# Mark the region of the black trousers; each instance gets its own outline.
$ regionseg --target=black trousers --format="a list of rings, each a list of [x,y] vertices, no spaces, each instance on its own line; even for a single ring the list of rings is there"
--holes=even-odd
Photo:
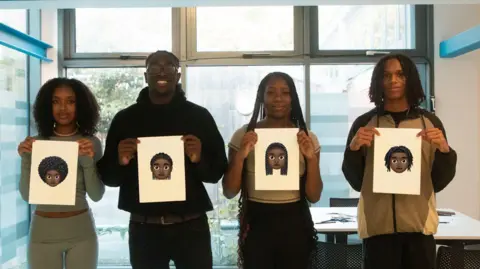
[[[306,222],[309,215],[305,216],[302,211],[300,202],[288,204],[264,204],[248,202],[249,211],[250,218],[249,222],[250,226],[245,242],[244,249],[244,269],[307,269],[309,264],[311,251],[312,234],[306,226]]]
[[[203,215],[202,217],[182,223],[167,225],[152,224],[135,222],[130,221],[129,230],[129,238],[130,260],[132,269],[168,269],[170,261],[173,260],[177,269],[212,269],[212,255],[209,225],[207,216]]]
[[[375,236],[363,240],[364,248],[364,269],[382,269],[386,268],[393,269],[435,269],[436,249],[436,244],[433,235],[424,235],[420,233],[400,233],[396,234]]]

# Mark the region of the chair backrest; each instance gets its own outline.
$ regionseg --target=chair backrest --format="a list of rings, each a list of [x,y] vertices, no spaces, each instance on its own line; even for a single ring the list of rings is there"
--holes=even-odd
[[[480,250],[467,250],[460,247],[452,247],[442,246],[438,248],[437,257],[437,269],[475,269],[480,268]]]
[[[359,198],[330,198],[330,207],[357,207],[359,200]]]
[[[318,241],[316,251],[313,253],[311,262],[310,269],[362,269],[362,244],[349,245],[343,244],[336,244]]]

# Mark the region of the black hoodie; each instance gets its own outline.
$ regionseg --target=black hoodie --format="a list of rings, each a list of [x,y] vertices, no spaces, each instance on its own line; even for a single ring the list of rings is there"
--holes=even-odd
[[[212,210],[212,204],[202,182],[216,183],[220,180],[227,168],[227,160],[224,141],[211,114],[204,108],[186,100],[184,92],[179,85],[171,102],[163,105],[152,104],[149,97],[148,87],[143,89],[138,96],[136,103],[117,113],[113,119],[107,136],[105,152],[103,157],[97,164],[102,181],[109,187],[120,187],[118,208],[133,213],[144,215],[150,215],[200,213]],[[198,164],[190,162],[189,158],[185,157],[186,195],[186,201],[153,203],[139,203],[139,194],[137,162],[137,158],[132,159],[128,165],[122,167],[118,161],[118,145],[120,141],[129,138],[160,136],[183,135],[192,134],[201,140],[202,146],[201,160]]]

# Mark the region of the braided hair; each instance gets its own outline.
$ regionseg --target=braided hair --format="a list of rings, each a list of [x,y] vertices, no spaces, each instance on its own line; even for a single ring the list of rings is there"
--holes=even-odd
[[[303,115],[295,84],[291,76],[282,72],[273,72],[266,75],[261,81],[258,88],[255,102],[253,114],[247,127],[247,132],[255,129],[258,118],[264,119],[266,117],[265,113],[264,98],[265,91],[270,80],[274,78],[281,78],[286,82],[290,91],[291,103],[292,108],[290,114],[290,120],[295,126],[304,131],[308,136],[308,130]],[[249,227],[248,198],[248,191],[245,174],[245,168],[242,172],[241,191],[238,206],[239,207],[238,218],[240,227],[238,237],[238,267],[243,269],[244,247],[245,240],[248,233]],[[310,249],[312,253],[316,246],[317,236],[311,216],[307,199],[306,200],[305,185],[307,172],[306,170],[300,181],[300,189],[301,201],[305,204],[301,207],[305,217],[305,227],[311,234]]]
[[[408,161],[407,170],[410,171],[412,166],[413,166],[413,156],[411,152],[407,147],[403,146],[394,146],[393,148],[392,146],[386,154],[384,159],[386,168],[387,168],[387,171],[390,171],[390,160],[394,152],[395,153],[405,153],[407,157],[407,163]]]
[[[288,153],[287,149],[283,144],[276,142],[274,142],[267,147],[265,154],[265,167],[266,175],[272,175],[273,173],[273,169],[268,160],[269,158],[269,151],[273,149],[279,149],[285,152],[285,165],[280,169],[281,175],[287,175],[288,171]]]

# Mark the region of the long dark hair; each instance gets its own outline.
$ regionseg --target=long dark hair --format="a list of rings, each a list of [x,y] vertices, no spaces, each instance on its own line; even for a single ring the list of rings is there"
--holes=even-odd
[[[269,155],[269,151],[273,149],[279,149],[285,152],[285,164],[281,169],[280,174],[283,175],[287,175],[288,171],[288,153],[287,149],[282,143],[274,142],[267,147],[265,154],[265,165],[266,175],[272,175],[273,173],[273,169],[269,163],[268,161]]]
[[[74,91],[76,100],[75,104],[76,112],[76,119],[79,133],[86,136],[93,136],[97,131],[97,125],[100,115],[100,109],[95,97],[89,88],[82,82],[78,80],[69,78],[53,78],[45,83],[40,89],[37,95],[33,108],[33,115],[39,135],[43,137],[48,137],[53,135],[53,131],[55,120],[54,121],[52,101],[53,95],[56,89],[60,87],[69,87]]]
[[[264,95],[268,82],[273,78],[282,78],[287,84],[290,91],[291,103],[292,109],[290,113],[290,120],[295,126],[304,131],[308,136],[308,130],[303,115],[294,81],[288,74],[281,72],[272,72],[265,76],[261,81],[258,88],[253,114],[247,128],[247,132],[255,129],[259,116],[261,119],[265,118],[264,103]],[[245,168],[242,172],[241,191],[238,205],[239,209],[238,218],[240,226],[238,237],[238,263],[239,269],[243,267],[243,255],[245,239],[247,235],[249,227],[248,200],[248,190],[245,178]],[[302,208],[305,218],[305,229],[308,229],[311,234],[311,251],[313,252],[317,240],[316,231],[310,214],[308,201],[306,200],[305,185],[307,172],[306,170],[300,181],[300,190],[301,200],[304,204]]]
[[[390,54],[381,58],[377,63],[373,70],[369,92],[370,101],[374,103],[376,107],[382,107],[384,100],[384,84],[383,86],[385,67],[387,61],[394,59],[398,60],[402,68],[406,81],[405,88],[407,100],[410,107],[418,107],[426,98],[421,82],[417,67],[416,66],[412,59],[405,55],[401,54]]]

